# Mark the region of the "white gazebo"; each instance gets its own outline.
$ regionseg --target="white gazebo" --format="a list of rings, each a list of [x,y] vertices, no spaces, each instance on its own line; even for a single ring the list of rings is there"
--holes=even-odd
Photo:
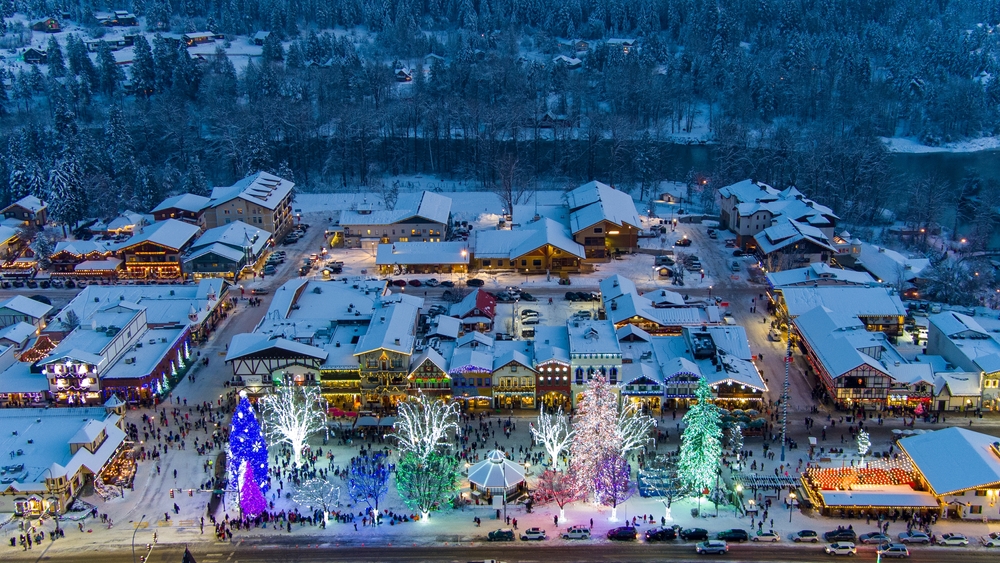
[[[482,491],[488,499],[494,494],[503,493],[509,498],[523,490],[526,485],[524,474],[525,470],[522,466],[509,460],[501,450],[494,450],[488,454],[486,459],[470,467],[468,473],[468,477],[472,491]]]

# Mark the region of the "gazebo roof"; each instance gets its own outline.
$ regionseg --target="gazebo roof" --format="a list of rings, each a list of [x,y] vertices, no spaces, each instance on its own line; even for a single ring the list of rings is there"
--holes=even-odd
[[[479,488],[488,490],[492,492],[497,492],[511,489],[524,481],[524,468],[506,458],[505,454],[497,449],[488,454],[486,459],[470,467],[468,475],[469,481]]]

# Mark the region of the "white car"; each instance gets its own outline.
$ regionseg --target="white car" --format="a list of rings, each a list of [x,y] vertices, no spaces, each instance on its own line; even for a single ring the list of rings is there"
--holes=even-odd
[[[909,532],[904,532],[899,534],[899,541],[905,544],[908,543],[914,543],[929,544],[931,540],[929,535],[923,532],[917,531],[913,531]]]
[[[981,537],[981,542],[984,547],[1000,547],[1000,532],[993,532],[989,534]]]
[[[940,546],[967,546],[969,542],[968,538],[962,534],[946,533],[941,536],[937,543]]]
[[[780,540],[780,536],[772,530],[767,531],[759,533],[755,535],[751,535],[751,541],[756,542],[777,542]]]
[[[829,555],[841,555],[852,556],[856,555],[857,551],[855,544],[851,542],[839,542],[828,545],[823,550]]]
[[[535,527],[526,529],[521,535],[520,538],[523,541],[538,540],[536,541],[546,540],[546,534],[545,530]]]
[[[566,532],[562,534],[562,539],[590,539],[591,534],[589,529],[585,527],[579,526],[569,527]]]

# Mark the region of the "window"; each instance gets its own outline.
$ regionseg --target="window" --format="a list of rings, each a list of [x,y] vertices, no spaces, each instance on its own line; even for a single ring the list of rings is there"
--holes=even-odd
[[[485,384],[488,388],[491,384],[491,378],[485,378]]]
[[[532,265],[536,267],[540,267],[542,261],[539,259],[535,259],[532,261]]]
[[[485,260],[482,260],[482,264],[485,268],[486,267],[492,266],[492,261],[487,259],[483,259]]]
[[[593,230],[594,233],[603,233],[603,228],[601,227],[595,227]]]
[[[970,514],[982,514],[983,510],[983,506],[981,505],[972,505],[969,509]]]
[[[975,496],[987,496],[987,491],[985,490],[976,490],[975,492]]]
[[[512,373],[516,373],[518,368],[517,367],[516,365],[512,365],[510,368],[510,372]]]
[[[521,262],[521,266],[525,266],[527,265],[527,261],[526,259],[522,259]]]

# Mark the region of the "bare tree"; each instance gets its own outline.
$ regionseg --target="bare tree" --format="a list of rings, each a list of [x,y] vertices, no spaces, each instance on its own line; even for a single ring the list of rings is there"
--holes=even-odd
[[[510,154],[504,154],[494,161],[493,166],[499,180],[490,190],[498,196],[506,213],[513,214],[513,207],[529,201],[530,195],[525,171],[518,157]]]

